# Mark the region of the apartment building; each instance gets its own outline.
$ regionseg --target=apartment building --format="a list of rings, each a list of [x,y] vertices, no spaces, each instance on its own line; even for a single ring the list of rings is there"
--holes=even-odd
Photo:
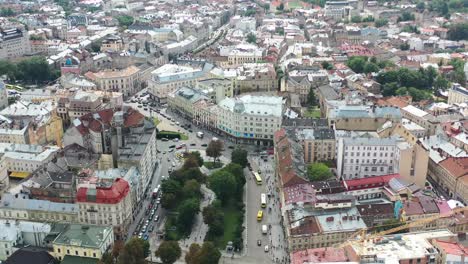
[[[122,50],[123,48],[123,41],[121,37],[117,36],[108,36],[102,41],[100,49],[101,52],[117,52]]]
[[[440,184],[442,188],[446,190],[450,197],[456,199],[466,202],[468,202],[468,157],[449,157],[439,163],[439,165],[434,175]]]
[[[119,168],[129,168],[133,166],[137,167],[141,175],[140,184],[145,191],[151,179],[157,164],[154,160],[156,153],[156,129],[153,123],[145,118],[139,111],[131,108],[124,107],[121,111],[115,111],[112,109],[107,109],[94,113],[90,113],[74,120],[73,125],[65,132],[64,141],[65,146],[76,144],[81,146],[95,153],[101,154],[109,154],[110,162],[113,166],[118,165]],[[138,197],[143,197],[144,191]]]
[[[212,102],[211,98],[207,94],[205,90],[196,89],[187,87],[183,87],[178,89],[174,92],[169,94],[167,98],[168,106],[173,110],[177,111],[186,118],[190,120],[191,119],[195,119],[194,112],[195,114],[195,109],[200,101]]]
[[[426,134],[429,135],[435,135],[437,126],[439,123],[437,119],[437,118],[430,114],[414,106],[410,105],[407,106],[401,109],[401,111],[402,117],[407,119],[413,122],[426,129]]]
[[[201,90],[210,97],[212,101],[218,103],[227,97],[234,97],[234,90],[233,83],[231,80],[223,78],[208,78],[210,79],[205,79],[197,81],[196,87]]]
[[[0,30],[0,59],[13,59],[18,58],[30,53],[29,35],[27,31],[17,28],[10,29]]]
[[[76,203],[79,209],[79,222],[97,225],[112,225],[116,239],[123,239],[127,233],[127,229],[132,220],[132,205],[130,191],[130,185],[123,179],[119,178],[114,181],[105,181],[101,180],[97,182],[92,182],[88,180],[80,181],[77,186],[77,196]]]
[[[448,92],[448,104],[455,104],[466,103],[468,100],[468,90],[457,83],[454,83]],[[467,68],[468,68],[468,67],[464,67]]]
[[[350,179],[361,178],[385,175],[397,173],[404,179],[421,187],[423,187],[425,183],[428,166],[429,154],[427,149],[421,143],[411,145],[402,139],[397,137],[383,138],[377,138],[366,136],[365,134],[361,136],[341,137],[337,139],[337,175],[343,179]]]
[[[103,103],[102,98],[93,93],[78,90],[69,97],[63,97],[59,98],[57,108],[57,112],[60,117],[65,121],[69,122],[86,114],[91,112],[95,112],[99,110]]]
[[[29,137],[28,133],[29,129],[29,124],[18,120],[13,120],[3,116],[0,116],[0,142],[4,143],[27,144],[29,143]]]
[[[355,207],[351,207],[351,208],[338,211],[336,210],[327,210],[321,211],[321,214],[306,216],[301,215],[303,219],[295,219],[300,216],[295,214],[290,214],[288,221],[292,227],[286,229],[286,231],[290,251],[296,251],[311,248],[317,248],[333,246],[344,242],[349,238],[357,231],[366,228],[365,224],[359,213]]]
[[[244,95],[234,98],[226,98],[219,103],[215,111],[218,113],[217,122],[218,130],[225,134],[237,143],[249,143],[259,145],[271,145],[274,134],[281,126],[283,111],[283,101],[282,97],[272,96],[262,96]]]
[[[24,245],[29,245],[33,247],[46,247],[45,237],[50,234],[51,228],[51,224],[47,223],[32,222],[26,221],[16,221],[1,219],[0,222],[0,227],[2,231],[2,235],[0,241],[0,261],[4,261],[10,256]]]
[[[235,80],[235,94],[251,92],[276,92],[278,89],[278,83],[275,69],[273,64],[269,63],[245,63],[240,66],[236,68],[236,72],[237,76]]]
[[[94,73],[90,71],[84,75],[89,79],[95,82],[100,89],[106,91],[118,92],[122,93],[125,98],[133,95],[141,90],[144,81],[141,75],[141,69],[133,65],[124,69],[118,70],[117,69],[111,70],[105,70]]]
[[[110,226],[97,226],[87,225],[71,224],[66,226],[65,230],[58,235],[52,243],[54,257],[61,261],[67,256],[74,256],[88,258],[92,258],[97,260],[101,259],[103,254],[111,248],[114,243],[114,235]]]
[[[297,130],[297,138],[303,146],[304,150],[304,161],[307,163],[311,163],[321,161],[334,160],[336,156],[335,149],[336,151],[336,145],[335,134],[333,130],[329,128],[317,128],[313,129],[307,129]]]
[[[227,65],[232,66],[239,66],[246,63],[256,63],[262,60],[264,56],[265,50],[264,48],[260,48],[256,45],[250,44],[238,44],[240,45],[233,46],[221,47],[219,52],[220,56],[227,57],[228,63]]]
[[[27,132],[29,140],[29,144],[43,145],[46,144],[54,144],[58,146],[62,146],[63,128],[62,119],[57,115],[55,103],[51,101],[45,101],[37,103],[22,101],[17,101],[1,111],[0,114],[10,119],[21,123],[28,124],[28,130]]]
[[[148,89],[152,98],[162,103],[165,103],[167,98],[168,94],[173,92],[177,89],[187,86],[191,87],[195,87],[198,80],[204,77],[213,67],[211,64],[206,63],[199,66],[195,66],[171,64],[166,64],[151,72],[151,77],[148,81]]]
[[[51,201],[30,199],[26,194],[18,194],[18,198],[13,194],[5,193],[2,197],[0,204],[0,217],[4,219],[44,222],[77,223],[79,219],[78,220],[79,207],[75,204],[63,203],[49,202]]]
[[[0,110],[5,108],[7,107],[9,103],[8,102],[8,92],[5,84],[3,80],[1,78],[0,80]]]
[[[343,105],[329,110],[328,116],[330,124],[334,125],[335,128],[340,130],[357,131],[376,131],[382,127],[386,122],[391,121],[396,123],[400,122],[402,115],[399,108],[393,107],[381,107],[357,105]]]

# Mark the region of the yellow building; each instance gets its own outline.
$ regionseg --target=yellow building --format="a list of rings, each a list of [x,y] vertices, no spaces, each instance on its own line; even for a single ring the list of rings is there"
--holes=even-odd
[[[61,261],[66,255],[101,259],[102,255],[112,246],[114,241],[113,230],[111,226],[94,226],[71,224],[52,242],[53,250],[52,255]]]

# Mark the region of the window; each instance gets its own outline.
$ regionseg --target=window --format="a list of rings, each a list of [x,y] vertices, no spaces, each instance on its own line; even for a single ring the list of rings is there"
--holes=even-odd
[[[96,253],[93,253],[93,257],[96,258]]]
[[[78,255],[78,251],[75,251],[75,255],[79,256]]]

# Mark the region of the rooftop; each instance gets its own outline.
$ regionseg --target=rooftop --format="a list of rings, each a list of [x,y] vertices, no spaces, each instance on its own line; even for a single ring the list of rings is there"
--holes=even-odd
[[[329,212],[324,212],[324,214],[316,216],[318,222],[320,226],[324,233],[331,232],[348,232],[360,229],[366,228],[366,224],[365,224],[356,208],[352,207],[347,210],[342,210],[338,212],[333,213]]]
[[[58,236],[53,242],[53,244],[71,246],[75,246],[88,248],[101,249],[103,244],[107,238],[113,231],[112,226],[100,226],[88,225],[70,224],[67,229]]]
[[[219,102],[219,106],[224,109],[232,112],[248,114],[255,115],[268,116],[281,117],[283,113],[283,98],[278,96],[264,96],[246,95],[241,96],[233,98],[226,98]]]
[[[291,264],[296,264],[319,263],[330,263],[334,262],[345,263],[359,263],[357,262],[350,262],[350,258],[348,256],[347,252],[342,248],[334,248],[331,247],[327,248],[323,248],[307,249],[291,253]]]
[[[42,200],[29,199],[25,195],[21,195],[16,199],[15,195],[7,193],[3,195],[0,205],[0,208],[6,208],[22,210],[41,211],[50,211],[62,213],[78,214],[78,205],[74,204],[63,203],[59,203]]]
[[[93,188],[80,187],[77,192],[77,202],[90,203],[115,204],[118,203],[127,196],[130,190],[130,187],[127,181],[123,180],[125,179],[118,178],[109,186],[96,186]]]
[[[414,106],[410,105],[406,106],[407,107],[402,108],[402,110],[407,112],[415,116],[419,117],[423,117],[427,115],[428,115],[428,113]]]

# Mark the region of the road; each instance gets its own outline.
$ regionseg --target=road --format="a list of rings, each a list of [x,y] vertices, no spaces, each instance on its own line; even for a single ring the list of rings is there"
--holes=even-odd
[[[246,175],[247,179],[245,196],[246,210],[245,222],[246,228],[244,232],[246,245],[245,250],[241,255],[233,258],[224,251],[220,263],[286,263],[287,254],[283,247],[285,244],[283,234],[283,229],[281,224],[280,209],[275,184],[273,168],[273,161],[271,155],[266,163],[253,153],[257,147],[252,145],[242,146],[250,152],[249,160],[255,170],[261,169],[263,181],[263,185],[257,185],[255,181],[252,177],[252,173],[246,169]],[[168,169],[172,166],[172,162],[177,161],[174,154],[178,151],[169,152],[169,146],[185,143],[188,150],[197,150],[203,152],[206,148],[201,144],[208,144],[213,137],[223,140],[222,136],[213,133],[196,127],[192,124],[192,132],[174,124],[179,121],[180,125],[190,123],[190,121],[184,119],[175,113],[164,109],[160,109],[161,113],[172,118],[172,122],[153,110],[148,106],[146,111],[144,107],[138,108],[138,103],[124,103],[137,109],[144,115],[148,117],[156,117],[163,123],[165,127],[169,126],[175,131],[179,131],[188,135],[189,139],[182,141],[176,143],[172,141],[158,141],[157,146],[159,151],[157,159],[161,162],[153,177],[152,186],[151,190],[161,183],[161,175],[168,176]],[[157,234],[156,230],[163,230],[165,219],[165,212],[162,208],[158,208],[157,214],[161,217],[155,227],[155,231],[149,234],[149,239],[151,247],[151,252],[155,250],[161,241]],[[260,198],[261,193],[271,194],[271,198],[268,198],[267,207],[264,211],[264,216],[260,224],[256,218],[257,212],[261,209]],[[193,241],[201,242],[203,238],[199,239],[201,235],[200,234],[206,232],[195,229],[190,238],[186,242],[187,246]],[[140,210],[136,218],[129,231],[130,236],[138,223],[141,219],[147,220],[147,216],[144,214],[144,210]],[[223,154],[224,158],[229,159],[232,149],[225,147]],[[266,224],[269,228],[268,234],[263,235],[261,230],[262,224]],[[206,136],[202,139],[196,137],[197,131],[203,131]],[[144,201],[142,208],[147,208],[151,198],[149,198]],[[231,143],[224,141],[227,146],[235,146]],[[261,241],[261,246],[256,245],[259,238]],[[269,248],[268,252],[264,252],[267,244]],[[197,226],[203,228],[203,224]],[[184,247],[184,241],[182,241],[182,247]],[[272,207],[270,212],[268,207]],[[186,150],[182,149],[178,152]],[[181,164],[179,162],[176,167]]]
[[[285,263],[287,255],[284,247],[285,243],[283,229],[281,223],[280,209],[277,190],[276,192],[272,155],[268,157],[266,162],[257,155],[250,155],[249,161],[254,171],[261,170],[262,185],[257,184],[251,172],[247,172],[246,196],[246,235],[245,239],[247,243],[246,260],[252,260],[258,263]],[[261,192],[271,196],[267,198],[267,207],[262,209],[260,200]],[[264,212],[262,221],[257,221],[257,214],[260,209]],[[262,225],[268,225],[268,234],[262,234]],[[266,244],[269,248],[268,252],[264,252]],[[261,246],[258,246],[257,241],[261,240]]]

